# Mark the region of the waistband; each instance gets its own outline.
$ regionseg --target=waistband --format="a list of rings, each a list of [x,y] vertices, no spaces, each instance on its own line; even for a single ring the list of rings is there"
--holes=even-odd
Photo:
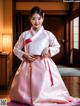
[[[32,55],[33,58],[38,59],[42,59],[42,56],[40,55]]]

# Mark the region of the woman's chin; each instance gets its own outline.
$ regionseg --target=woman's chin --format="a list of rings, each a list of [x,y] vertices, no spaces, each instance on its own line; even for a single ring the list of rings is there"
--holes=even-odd
[[[39,30],[41,26],[36,26],[35,25],[34,30]]]

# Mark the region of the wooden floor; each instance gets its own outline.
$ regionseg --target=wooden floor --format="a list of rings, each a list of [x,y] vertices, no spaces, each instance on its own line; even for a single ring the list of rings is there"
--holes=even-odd
[[[80,77],[62,77],[69,92],[71,96],[75,97],[79,97],[80,99]]]
[[[80,77],[62,77],[69,92],[71,96],[75,97],[79,97],[80,99]],[[4,98],[8,96],[8,93],[10,88],[7,90],[0,90],[0,98]]]

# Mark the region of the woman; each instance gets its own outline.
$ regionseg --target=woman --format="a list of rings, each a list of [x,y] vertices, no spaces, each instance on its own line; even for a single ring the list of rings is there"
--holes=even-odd
[[[42,26],[44,19],[44,14],[42,10],[38,7],[33,7],[31,11],[30,17],[30,21],[32,25],[31,29],[22,33],[19,38],[19,39],[15,45],[14,48],[14,53],[22,62],[17,71],[14,78],[11,88],[10,93],[10,97],[12,101],[14,101],[21,102],[21,103],[40,106],[41,103],[42,105],[47,103],[49,104],[60,103],[60,104],[64,103],[68,103],[72,101],[73,99],[69,94],[62,80],[57,68],[55,64],[50,58],[60,52],[60,46],[55,36],[49,31],[44,29],[44,27]],[[22,51],[22,49],[24,46],[24,51]]]

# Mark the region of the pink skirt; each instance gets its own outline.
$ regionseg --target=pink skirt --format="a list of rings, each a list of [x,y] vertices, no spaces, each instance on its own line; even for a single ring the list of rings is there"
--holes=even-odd
[[[13,80],[10,92],[10,98],[12,101],[16,101],[21,103],[28,104],[32,105],[32,104],[36,106],[41,105],[41,106],[48,104],[48,106],[50,105],[50,106],[54,104],[59,104],[70,103],[74,101],[76,101],[76,99],[75,99],[70,96],[68,91],[64,83],[56,66],[54,62],[49,58],[45,58],[43,59],[37,58],[34,62],[30,63],[26,62],[27,61],[22,62],[17,71]]]

